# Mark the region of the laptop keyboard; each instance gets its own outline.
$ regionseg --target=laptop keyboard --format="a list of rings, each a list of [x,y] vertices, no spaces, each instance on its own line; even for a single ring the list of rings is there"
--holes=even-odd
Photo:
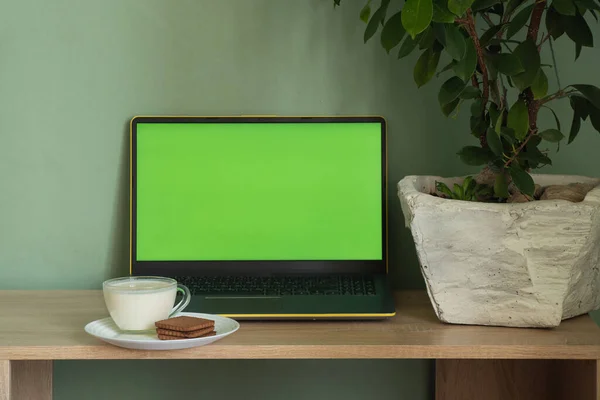
[[[219,295],[242,296],[290,296],[319,295],[372,296],[376,294],[374,281],[371,277],[342,275],[342,276],[285,277],[227,276],[207,276],[197,277],[193,276],[175,277],[177,281],[187,286],[193,295]]]

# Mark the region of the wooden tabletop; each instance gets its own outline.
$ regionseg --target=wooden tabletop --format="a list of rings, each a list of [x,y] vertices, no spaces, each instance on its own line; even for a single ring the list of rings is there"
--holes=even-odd
[[[191,349],[172,351],[144,351],[123,349],[105,343],[85,333],[83,329],[86,323],[107,316],[101,291],[0,291],[0,360],[117,359],[230,359],[291,358],[503,358],[524,359],[600,359],[600,330],[588,315],[565,321],[556,329],[526,329],[449,325],[438,322],[425,292],[398,292],[397,297],[397,317],[384,321],[359,321],[241,322],[241,328],[235,334],[209,345]]]

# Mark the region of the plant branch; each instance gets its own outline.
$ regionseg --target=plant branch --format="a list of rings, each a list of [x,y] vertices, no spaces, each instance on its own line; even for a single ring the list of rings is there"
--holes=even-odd
[[[530,22],[528,30],[527,37],[531,39],[535,43],[537,42],[538,34],[543,12],[545,8],[547,0],[537,0],[533,9]]]
[[[538,46],[538,52],[540,52],[542,48],[542,45],[549,39],[551,35],[549,31],[542,39]]]
[[[466,17],[456,20],[459,24],[463,26],[469,35],[473,42],[473,44],[476,50],[477,58],[482,77],[482,87],[481,110],[482,116],[485,110],[489,97],[489,81],[487,67],[485,63],[482,47],[477,34],[474,17],[470,8],[466,12]],[[487,147],[486,133],[484,132],[479,136],[480,143],[483,148]]]
[[[483,90],[482,97],[482,110],[484,110],[488,100],[489,96],[489,85],[487,67],[484,59],[482,46],[481,45],[477,33],[475,23],[471,9],[468,8],[466,18],[459,20],[459,22],[464,26],[472,40],[477,54],[478,63],[481,71],[482,77]]]
[[[524,99],[527,105],[529,122],[529,128],[525,139],[521,144],[514,152],[512,156],[506,161],[505,166],[506,167],[516,160],[518,156],[523,150],[531,138],[532,137],[537,134],[537,118],[539,110],[542,104],[540,100],[536,100],[530,87],[524,91]],[[536,0],[535,4],[533,8],[527,34],[527,38],[535,44],[538,38],[539,29],[543,13],[546,6],[547,0]]]
[[[500,81],[502,90],[501,103],[501,107],[499,108],[503,109],[508,108],[507,92],[508,92],[506,84],[505,84],[503,75],[500,74]]]
[[[481,13],[482,18],[486,21],[489,26],[491,27],[495,25],[487,13]]]
[[[552,95],[544,97],[538,101],[538,105],[540,105],[540,106],[559,98],[563,98],[577,91],[575,90],[566,91],[562,89]]]
[[[521,144],[515,151],[511,157],[505,162],[504,167],[505,168],[507,168],[511,163],[515,161],[518,156],[525,147],[529,141],[533,136],[537,135],[537,131],[532,131],[534,132],[530,132],[526,138]]]

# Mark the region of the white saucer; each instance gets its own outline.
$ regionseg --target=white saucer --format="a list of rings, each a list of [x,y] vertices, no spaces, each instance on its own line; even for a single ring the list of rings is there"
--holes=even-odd
[[[138,334],[126,333],[120,330],[110,317],[105,318],[88,323],[84,328],[87,333],[115,346],[132,349],[147,350],[174,350],[201,346],[209,344],[221,339],[233,333],[238,330],[240,326],[238,322],[232,319],[215,315],[198,313],[182,312],[177,314],[214,320],[216,335],[207,337],[179,339],[171,340],[162,340],[158,339],[156,332],[146,332]]]

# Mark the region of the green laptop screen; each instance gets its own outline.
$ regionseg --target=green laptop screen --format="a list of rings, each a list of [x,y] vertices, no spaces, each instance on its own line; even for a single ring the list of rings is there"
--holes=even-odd
[[[381,124],[373,122],[333,122],[279,123],[275,122],[223,123],[137,123],[136,177],[136,261],[287,260],[382,260],[382,143]]]

